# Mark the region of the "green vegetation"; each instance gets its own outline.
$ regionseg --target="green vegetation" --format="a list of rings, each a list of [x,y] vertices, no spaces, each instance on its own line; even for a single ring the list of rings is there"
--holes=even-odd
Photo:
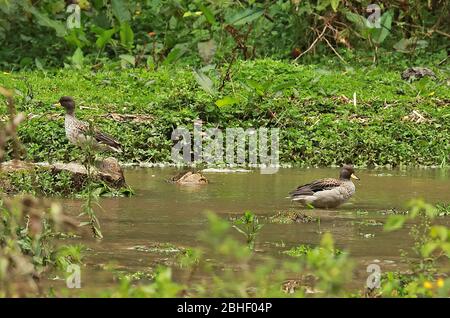
[[[250,249],[254,249],[255,239],[258,233],[262,228],[264,224],[260,224],[258,218],[253,214],[249,211],[246,211],[242,217],[234,221],[233,227],[241,234],[245,236],[248,245]]]
[[[410,251],[404,251],[403,256],[409,265],[409,272],[405,273],[394,272],[386,273],[383,282],[381,289],[382,294],[387,296],[416,297],[431,296],[447,297],[450,293],[450,279],[439,270],[439,266],[448,266],[448,261],[450,257],[450,229],[446,226],[438,224],[433,224],[433,220],[439,215],[439,210],[434,206],[426,203],[420,200],[412,200],[409,205],[411,212],[407,215],[390,215],[384,227],[388,231],[393,231],[400,228],[409,220],[418,219],[419,223],[416,224],[411,228],[410,233],[414,240],[414,245]],[[409,253],[413,255],[409,257]]]
[[[25,171],[0,171],[0,297],[45,296],[158,297],[449,297],[450,279],[447,275],[450,255],[450,231],[446,223],[450,210],[448,201],[433,206],[419,200],[412,201],[407,212],[394,209],[380,212],[386,216],[382,221],[367,219],[368,211],[355,211],[358,220],[350,222],[360,235],[357,239],[372,238],[374,233],[361,233],[361,229],[380,226],[387,232],[409,227],[414,244],[411,248],[398,251],[407,270],[394,270],[371,278],[381,279],[381,285],[364,289],[353,285],[356,261],[348,250],[336,248],[332,235],[321,228],[321,219],[293,211],[280,212],[267,219],[267,227],[250,210],[230,223],[211,212],[206,214],[207,224],[198,236],[198,245],[181,247],[165,242],[140,242],[126,251],[147,257],[152,253],[162,256],[157,263],[138,271],[106,264],[94,264],[102,271],[113,275],[114,279],[105,289],[74,292],[58,287],[48,291],[41,278],[69,276],[67,270],[73,265],[92,266],[83,259],[87,249],[76,241],[81,226],[88,226],[93,238],[99,240],[104,237],[96,213],[100,196],[132,195],[131,188],[116,189],[92,176],[96,156],[91,149],[79,149],[68,142],[64,132],[63,111],[52,106],[62,95],[72,95],[77,103],[77,116],[107,133],[117,137],[125,150],[115,157],[123,163],[171,163],[172,130],[183,126],[193,130],[193,121],[201,119],[204,128],[280,128],[280,162],[304,166],[328,166],[351,162],[358,166],[450,166],[450,73],[448,53],[450,1],[379,1],[380,19],[367,10],[372,1],[321,0],[317,1],[281,0],[243,1],[157,0],[81,0],[75,1],[53,0],[0,0],[0,94],[4,96],[0,100],[0,162],[14,159],[23,162],[79,162],[87,170],[87,177],[80,182],[67,173],[38,168]],[[259,235],[275,223],[301,228],[312,222],[317,222],[317,231],[309,233],[317,238],[317,244],[284,243],[260,242]],[[29,196],[24,193],[39,197],[58,196],[78,197],[83,200],[79,213],[84,222],[64,214],[60,204]],[[405,81],[400,74],[412,65],[430,68],[436,75]],[[276,249],[275,256],[259,245]],[[65,244],[66,239],[74,240],[76,244]]]
[[[319,246],[300,245],[282,252],[295,258],[295,263],[289,259],[277,259],[248,248],[246,240],[236,240],[230,231],[232,224],[212,213],[208,213],[209,225],[200,236],[202,245],[194,249],[186,249],[178,261],[181,277],[174,279],[172,275],[173,267],[159,267],[150,275],[143,275],[140,281],[133,278],[133,275],[122,275],[120,286],[102,292],[101,296],[130,297],[261,297],[333,297],[337,296],[366,297],[447,297],[450,292],[450,279],[445,276],[446,266],[445,260],[450,257],[450,252],[448,248],[449,230],[445,226],[428,224],[434,219],[436,208],[419,200],[415,200],[410,202],[411,214],[421,219],[411,232],[416,244],[411,251],[419,254],[409,255],[403,252],[403,257],[409,268],[407,270],[386,272],[377,278],[381,283],[380,287],[368,288],[364,290],[349,288],[349,284],[352,280],[355,261],[347,251],[335,248],[333,239],[330,233],[322,234]],[[386,231],[394,230],[389,220],[385,227]],[[388,219],[397,219],[397,215],[392,215]],[[252,213],[246,212],[243,217],[247,217]],[[194,275],[203,278],[193,280]],[[210,288],[213,281],[215,288]],[[150,276],[152,281],[146,282]]]
[[[61,95],[73,95],[81,108],[77,111],[81,118],[93,120],[101,129],[117,137],[126,149],[119,159],[126,162],[169,162],[172,143],[170,139],[172,130],[180,125],[192,128],[193,120],[200,118],[204,121],[204,129],[211,127],[225,128],[234,127],[280,127],[280,161],[305,165],[331,165],[350,160],[359,165],[448,165],[450,152],[449,100],[450,95],[447,81],[448,71],[436,70],[439,79],[424,78],[411,84],[400,79],[399,69],[380,67],[342,67],[331,64],[319,66],[302,66],[265,59],[256,61],[236,62],[232,67],[232,81],[227,81],[221,91],[206,92],[197,82],[190,67],[162,67],[156,72],[143,69],[131,69],[119,73],[112,71],[69,70],[0,74],[0,81],[8,87],[14,87],[18,96],[18,109],[30,115],[19,130],[19,135],[27,150],[27,159],[34,161],[72,160],[80,156],[79,150],[70,145],[64,136],[62,110],[50,106]],[[225,68],[204,71],[218,87]],[[356,106],[352,103],[356,93]],[[28,81],[21,80],[25,75]]]
[[[88,197],[87,183],[79,178],[74,178],[72,173],[65,171],[55,172],[45,168],[36,168],[30,170],[23,170],[3,172],[0,171],[0,184],[4,193],[10,194],[30,194],[38,196],[54,196],[77,197]],[[91,186],[96,192],[98,196],[129,196],[133,194],[132,188],[126,187],[117,189],[100,180],[94,180]]]
[[[58,237],[65,237],[60,235],[62,229],[76,227],[76,222],[69,217],[63,214],[61,206],[57,204],[47,204],[32,197],[17,198],[13,199],[1,199],[0,205],[0,297],[32,296],[39,294],[42,288],[40,278],[45,277],[53,270],[65,275],[69,264],[82,264],[84,248],[79,245],[56,245]]]
[[[383,59],[393,50],[401,60],[418,59],[432,52],[442,53],[446,48],[444,40],[448,40],[449,1],[378,1],[380,20],[376,21],[376,9],[370,9],[371,0],[351,2],[341,0],[307,1],[286,0],[242,1],[138,0],[79,0],[79,12],[74,8],[68,8],[64,0],[43,0],[35,3],[25,0],[7,1],[1,0],[0,7],[0,38],[5,47],[0,54],[0,69],[45,69],[53,67],[72,67],[77,69],[89,64],[96,69],[108,65],[116,68],[145,67],[151,70],[180,61],[186,61],[198,65],[202,63],[221,63],[239,58],[247,59],[267,57],[296,59],[301,62],[321,59],[322,55],[334,56],[341,61],[354,61],[353,53],[349,55],[345,51],[355,50],[359,59],[369,63]]]
[[[269,222],[272,223],[282,224],[303,223],[310,223],[319,221],[315,217],[307,215],[304,214],[294,210],[290,211],[281,211],[277,212],[274,216],[269,217]]]
[[[149,253],[153,253],[172,254],[177,254],[185,252],[185,249],[181,247],[168,243],[158,243],[157,242],[147,245],[143,245],[133,246],[131,249],[138,251]]]
[[[307,256],[312,253],[313,250],[315,249],[308,245],[301,245],[293,247],[290,249],[282,252],[290,256],[295,257]],[[334,253],[337,254],[335,255],[342,254],[342,251],[338,249],[334,249]]]
[[[436,207],[438,215],[439,216],[449,216],[450,214],[450,204],[441,203],[437,203],[435,207]]]

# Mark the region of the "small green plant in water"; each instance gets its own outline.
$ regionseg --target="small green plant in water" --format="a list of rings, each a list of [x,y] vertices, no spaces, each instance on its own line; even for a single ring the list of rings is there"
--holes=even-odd
[[[253,250],[254,249],[255,239],[257,235],[263,226],[263,224],[260,224],[258,219],[256,215],[249,211],[245,211],[243,216],[233,222],[233,226],[237,231],[245,236],[248,247]]]
[[[95,150],[93,146],[94,134],[94,130],[93,125],[91,121],[89,121],[89,127],[87,139],[83,146],[84,154],[84,161],[83,163],[86,169],[87,175],[87,185],[86,189],[87,195],[84,203],[82,207],[82,212],[80,216],[86,215],[88,218],[88,222],[83,222],[79,225],[82,226],[89,225],[92,231],[94,238],[98,239],[102,239],[103,237],[100,226],[100,223],[96,215],[95,211],[93,207],[95,205],[101,208],[100,204],[98,202],[102,189],[98,188],[94,189],[94,182],[92,174],[92,169],[95,164]]]

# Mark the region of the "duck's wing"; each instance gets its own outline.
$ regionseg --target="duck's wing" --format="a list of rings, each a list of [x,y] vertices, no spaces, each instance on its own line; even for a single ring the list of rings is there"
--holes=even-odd
[[[105,144],[109,146],[117,149],[121,149],[122,147],[122,145],[116,140],[110,136],[98,130],[95,130],[94,133],[94,138],[99,142]]]
[[[316,180],[310,183],[300,186],[295,190],[291,192],[290,193],[291,196],[312,195],[317,192],[326,190],[330,190],[339,186],[340,186],[340,181],[336,179],[330,178],[324,178],[326,179],[322,179]]]
[[[77,120],[76,125],[76,129],[81,133],[86,136],[88,136],[92,133],[93,138],[98,142],[109,146],[115,149],[119,150],[123,147],[122,146],[119,142],[112,137],[95,128],[94,128],[92,132],[90,132],[89,124],[85,122]]]

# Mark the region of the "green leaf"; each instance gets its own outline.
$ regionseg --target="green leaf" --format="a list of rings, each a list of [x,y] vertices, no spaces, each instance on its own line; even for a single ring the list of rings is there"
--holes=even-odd
[[[334,241],[332,236],[331,233],[327,232],[323,234],[320,244],[321,247],[325,249],[330,250],[330,251],[334,249]]]
[[[440,245],[436,242],[428,242],[422,246],[420,250],[423,257],[427,257]]]
[[[44,70],[43,64],[42,63],[39,58],[37,58],[36,56],[35,61],[36,68],[42,71]]]
[[[225,96],[225,97],[216,101],[215,104],[219,107],[227,106],[228,105],[232,105],[238,103],[239,103],[239,99],[236,98],[231,96]]]
[[[450,259],[450,242],[445,242],[447,243],[442,243],[441,246],[442,250],[444,251],[448,258],[449,257]]]
[[[235,225],[232,226],[232,227],[237,230],[237,231],[245,236],[247,235],[247,233]]]
[[[186,49],[183,47],[179,46],[175,46],[169,53],[163,63],[163,65],[168,65],[177,60],[186,52]]]
[[[215,25],[217,23],[214,16],[213,12],[207,7],[200,2],[198,5],[200,9],[203,13],[206,19],[211,25]]]
[[[128,22],[123,22],[120,26],[120,36],[121,44],[125,47],[129,49],[131,49],[133,47],[134,41],[134,33],[130,26]]]
[[[382,15],[380,23],[381,27],[373,39],[375,43],[381,44],[386,38],[390,33],[393,17],[393,12],[391,11],[387,11]]]
[[[147,59],[146,63],[147,63],[148,68],[151,70],[155,70],[155,64],[154,60],[152,56],[148,56]]]
[[[346,13],[346,19],[353,23],[360,29],[364,28],[365,26],[365,18],[362,16],[358,14],[349,11],[347,12]]]
[[[101,49],[105,47],[106,44],[110,41],[112,37],[117,31],[116,27],[112,29],[106,30],[101,33],[96,41],[96,46]]]
[[[131,55],[125,54],[121,54],[123,55],[119,55],[120,59],[124,62],[132,65],[133,67],[135,64],[135,57]],[[100,190],[102,190],[101,188]]]
[[[198,71],[194,71],[194,76],[197,82],[204,90],[210,94],[213,94],[214,92],[213,87],[213,83],[211,79],[202,72]]]
[[[34,7],[29,5],[29,4],[24,5],[24,6],[27,11],[33,14],[33,15],[36,19],[38,24],[44,26],[49,27],[54,29],[58,37],[64,37],[66,33],[66,28],[64,24],[58,21],[50,19],[48,16],[44,14],[39,11]]]
[[[393,216],[389,216],[384,226],[384,230],[387,231],[393,231],[402,228],[403,225],[406,219],[404,216],[400,215],[391,215]]]
[[[419,49],[423,49],[427,47],[429,43],[425,40],[417,40],[417,38],[413,37],[411,38],[403,38],[395,44],[394,44],[393,48],[398,51],[404,53],[409,53],[415,50]]]
[[[272,89],[274,92],[283,91],[290,88],[294,87],[297,83],[294,81],[288,81],[281,84],[274,86]]]
[[[433,226],[430,230],[430,236],[433,238],[437,238],[442,241],[446,241],[448,237],[449,233],[449,232],[445,226]]]
[[[71,58],[72,64],[78,68],[81,68],[83,64],[84,58],[84,56],[82,50],[79,48],[78,47],[74,53]]]
[[[239,12],[229,19],[228,24],[231,24],[237,26],[246,24],[252,22],[257,19],[264,14],[264,9],[258,8],[248,8]]]
[[[263,95],[265,91],[265,88],[261,83],[251,79],[247,79],[246,84],[250,87],[254,89],[259,95]]]
[[[125,1],[121,0],[112,0],[111,2],[113,14],[121,24],[126,21],[132,20],[131,19],[131,15],[127,7],[126,6]]]
[[[340,0],[331,0],[331,6],[334,12],[337,12],[337,9],[340,3]]]

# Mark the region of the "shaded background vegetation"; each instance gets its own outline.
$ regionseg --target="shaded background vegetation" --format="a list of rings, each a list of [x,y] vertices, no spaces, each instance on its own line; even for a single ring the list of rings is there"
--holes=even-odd
[[[229,62],[236,55],[245,59],[258,57],[295,58],[306,51],[314,54],[304,54],[302,62],[328,55],[340,54],[346,60],[344,51],[355,50],[363,55],[380,55],[379,50],[399,53],[410,58],[425,53],[438,53],[445,58],[448,49],[450,8],[447,0],[420,1],[413,0],[380,1],[362,0],[356,1],[334,0],[303,1],[297,0],[255,1],[215,1],[156,0],[136,1],[110,0],[44,0],[40,1],[20,0],[14,1],[0,0],[0,39],[2,46],[0,53],[0,68],[9,69],[71,65],[80,66],[88,62],[99,67],[106,62],[117,61],[116,65],[156,67],[162,63],[170,64],[180,59],[193,63],[210,62]],[[81,15],[81,27],[67,28],[67,21],[72,14],[65,9],[72,3],[78,3]],[[379,4],[381,11],[380,28],[371,28],[364,19],[375,12],[366,8],[373,3]],[[317,45],[311,46],[317,38]]]

